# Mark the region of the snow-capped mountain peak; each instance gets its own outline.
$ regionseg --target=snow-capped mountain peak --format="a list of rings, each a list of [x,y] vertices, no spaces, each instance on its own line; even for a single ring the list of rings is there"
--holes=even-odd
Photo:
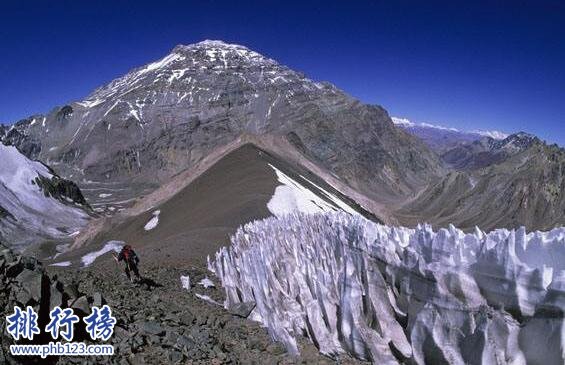
[[[177,45],[172,52],[181,54],[186,53],[190,56],[193,56],[195,51],[204,51],[207,58],[212,61],[221,60],[226,67],[229,59],[228,55],[232,56],[233,60],[242,61],[274,63],[277,62],[264,56],[244,46],[237,44],[232,44],[224,42],[220,40],[205,40],[194,44],[186,45]]]
[[[405,118],[391,117],[391,119],[395,125],[406,127],[411,127],[415,126],[415,123],[414,123],[409,120]]]
[[[308,88],[322,90],[322,86],[281,65],[271,59],[240,45],[227,43],[217,40],[206,40],[198,43],[187,45],[178,45],[165,57],[138,68],[134,69],[124,76],[116,79],[96,90],[84,100],[76,103],[85,108],[94,108],[111,100],[115,103],[127,103],[131,112],[126,113],[141,122],[143,113],[143,107],[155,101],[155,97],[161,97],[166,94],[168,104],[190,101],[194,101],[197,93],[203,93],[215,87],[213,80],[225,77],[230,79],[230,84],[243,82],[254,86],[258,84],[267,85],[285,83],[298,79],[305,82]],[[109,112],[118,105],[109,105],[104,114]],[[210,95],[209,98],[219,98],[219,95]]]
[[[509,135],[505,138],[499,141],[497,141],[494,147],[500,149],[507,149],[519,151],[524,150],[528,148],[533,144],[540,141],[537,137],[531,134],[524,132],[520,132],[513,134]]]
[[[510,134],[494,130],[474,130],[470,133],[477,134],[483,136],[492,138],[496,140],[502,140],[508,137],[509,135]]]

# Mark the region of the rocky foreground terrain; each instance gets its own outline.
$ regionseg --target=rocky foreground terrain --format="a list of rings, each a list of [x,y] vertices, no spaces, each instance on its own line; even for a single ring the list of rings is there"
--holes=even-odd
[[[113,337],[108,341],[115,347],[116,355],[108,357],[74,357],[48,358],[40,363],[63,364],[177,364],[330,364],[336,362],[321,355],[313,345],[304,339],[300,341],[301,355],[297,357],[288,355],[283,344],[272,342],[267,332],[256,323],[244,318],[249,312],[235,307],[231,313],[220,306],[197,297],[196,294],[205,295],[218,302],[223,302],[223,289],[205,288],[197,284],[209,274],[203,269],[189,266],[172,268],[164,266],[142,266],[143,282],[133,286],[115,265],[83,270],[74,270],[45,267],[34,258],[16,254],[0,244],[0,325],[5,328],[5,316],[13,311],[14,305],[32,305],[39,314],[39,324],[45,326],[48,310],[55,305],[74,307],[76,313],[89,313],[92,305],[108,304],[118,320]],[[37,363],[39,359],[12,357],[7,350],[13,339],[3,331],[0,352],[0,364]],[[190,276],[193,285],[190,292],[181,286],[180,276]],[[360,362],[344,356],[339,363],[346,364]],[[74,340],[82,340],[80,330]],[[47,339],[40,337],[38,344]]]

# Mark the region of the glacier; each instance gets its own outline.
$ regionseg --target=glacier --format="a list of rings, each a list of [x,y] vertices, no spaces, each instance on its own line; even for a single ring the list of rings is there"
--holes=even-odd
[[[225,308],[252,301],[257,304],[249,318],[262,322],[274,340],[281,341],[290,353],[299,353],[296,336],[305,335],[326,355],[333,357],[346,352],[360,359],[382,364],[564,364],[565,328],[563,317],[565,306],[565,228],[557,228],[547,232],[526,233],[525,229],[464,232],[452,226],[434,231],[430,225],[419,225],[414,228],[392,227],[375,223],[360,216],[339,212],[308,214],[295,212],[282,216],[269,218],[244,225],[231,237],[231,245],[218,251],[208,267],[219,279],[226,293]]]
[[[55,177],[52,171],[40,162],[29,159],[12,146],[6,146],[0,143],[0,206],[0,238],[17,248],[22,248],[28,245],[42,240],[53,239],[58,241],[66,239],[82,228],[88,222],[89,216],[81,206],[67,199],[65,202],[52,197],[39,186],[39,178],[51,180]]]

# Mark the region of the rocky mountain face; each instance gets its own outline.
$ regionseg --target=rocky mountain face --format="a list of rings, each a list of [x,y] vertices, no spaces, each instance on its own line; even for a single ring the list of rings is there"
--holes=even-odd
[[[565,224],[563,216],[565,204],[563,197],[565,191],[563,161],[565,151],[555,145],[549,146],[535,136],[522,132],[508,135],[498,132],[463,132],[452,128],[448,128],[421,123],[417,124],[405,119],[393,118],[394,123],[398,126],[419,138],[438,154],[445,168],[449,173],[423,190],[413,198],[403,203],[401,208],[395,212],[400,224],[413,225],[419,222],[429,222],[439,227],[443,227],[453,223],[458,227],[469,230],[477,226],[483,229],[526,227],[533,230],[538,229],[544,230]]]
[[[376,106],[364,105],[328,83],[318,83],[272,60],[242,46],[215,41],[205,41],[191,46],[178,46],[163,59],[136,69],[98,89],[84,100],[54,109],[46,115],[36,115],[15,124],[3,139],[4,143],[16,146],[29,157],[37,158],[50,164],[63,176],[77,181],[92,201],[97,201],[97,196],[87,194],[93,183],[99,188],[108,183],[126,183],[132,196],[119,196],[121,202],[149,192],[180,171],[189,168],[213,151],[243,135],[270,136],[288,141],[307,158],[338,176],[350,185],[368,195],[391,201],[411,195],[443,172],[439,159],[418,140],[394,126],[385,110]],[[122,209],[126,204],[115,202],[114,209]]]
[[[24,247],[31,244],[53,239],[62,240],[67,238],[87,223],[89,208],[77,185],[56,175],[46,166],[39,162],[30,160],[20,153],[16,148],[0,145],[0,160],[2,164],[0,171],[0,238],[17,247]]]
[[[223,301],[222,289],[216,286],[204,287],[198,284],[203,279],[210,280],[206,272],[188,265],[172,268],[154,266],[144,269],[147,280],[134,286],[119,274],[119,269],[112,264],[98,271],[84,270],[69,270],[46,265],[32,257],[18,254],[0,242],[0,311],[6,314],[13,313],[14,305],[23,308],[29,305],[37,312],[40,328],[45,328],[50,319],[49,312],[56,306],[71,308],[81,319],[91,312],[93,306],[109,305],[118,321],[113,334],[106,343],[114,346],[115,352],[113,356],[52,356],[42,360],[39,356],[11,356],[8,346],[18,343],[4,330],[0,335],[0,363],[12,365],[25,364],[169,364],[184,363],[189,360],[207,364],[254,363],[327,363],[315,347],[303,338],[300,344],[302,355],[299,359],[289,356],[281,344],[272,342],[266,330],[258,324],[249,321],[239,315],[232,315],[219,306],[201,299],[198,295],[204,295],[217,301]],[[86,332],[82,321],[75,325],[74,340],[94,344]],[[44,331],[33,338],[33,344],[46,344],[54,340]],[[181,287],[179,279],[181,275],[188,275],[195,285],[188,290]],[[343,356],[340,363],[347,365],[360,363],[351,357]],[[6,328],[6,318],[4,314],[0,318],[0,327]]]
[[[470,143],[459,143],[455,146],[445,151],[441,155],[441,159],[451,168],[457,170],[471,170],[485,167],[505,161],[507,158],[524,151],[534,145],[541,145],[542,141],[535,136],[522,132],[511,135],[501,140],[494,139],[490,137],[485,137]]]

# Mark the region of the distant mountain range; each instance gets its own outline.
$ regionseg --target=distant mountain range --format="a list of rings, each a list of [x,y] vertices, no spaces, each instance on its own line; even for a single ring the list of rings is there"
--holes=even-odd
[[[462,131],[455,128],[442,126],[423,122],[419,123],[413,122],[405,118],[391,117],[394,124],[404,129],[410,133],[418,137],[427,143],[429,147],[440,153],[461,143],[470,142],[477,140],[483,137],[489,137],[493,139],[500,140],[508,137],[508,134],[500,131],[485,131],[481,130],[467,131]]]
[[[445,168],[450,172],[436,183],[429,186],[414,199],[403,206],[399,211],[400,216],[404,215],[404,223],[412,224],[423,217],[440,225],[452,224],[463,227],[477,226],[490,228],[501,227],[516,227],[524,225],[531,229],[547,229],[562,224],[561,212],[565,212],[565,205],[563,201],[565,151],[554,144],[549,146],[535,136],[521,131],[510,135],[496,131],[465,131],[424,123],[417,124],[401,118],[392,118],[394,123],[420,139],[438,154]],[[415,221],[413,212],[419,212]]]

